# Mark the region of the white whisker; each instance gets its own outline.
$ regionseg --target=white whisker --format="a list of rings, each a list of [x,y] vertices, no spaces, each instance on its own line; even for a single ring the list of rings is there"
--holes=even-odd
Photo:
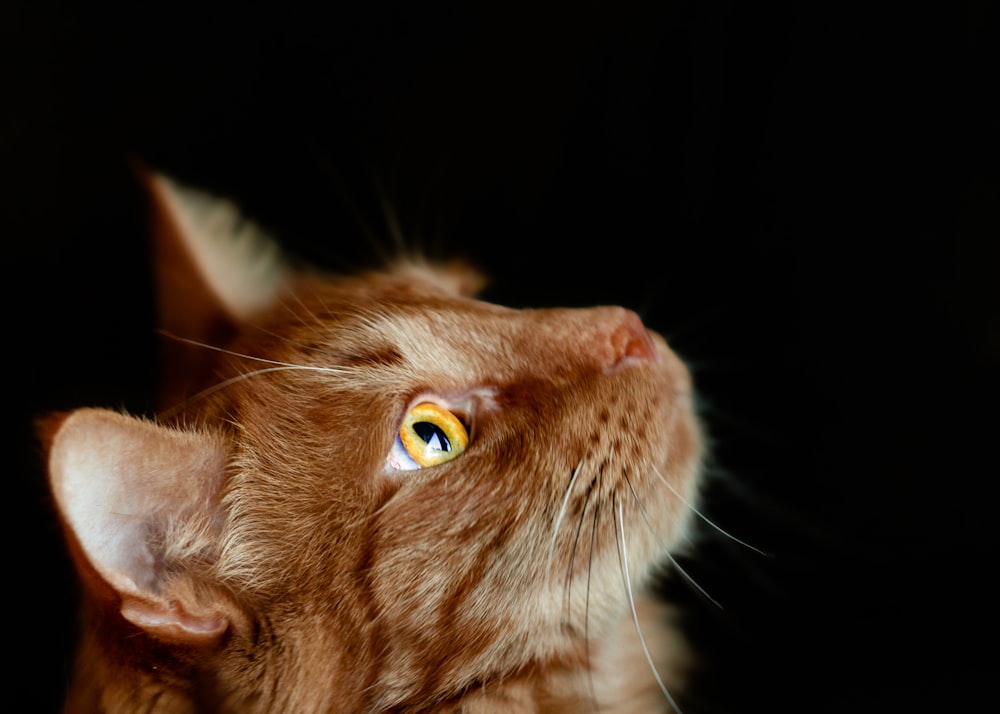
[[[621,536],[619,555],[622,566],[622,574],[625,582],[626,592],[637,634],[649,667],[660,689],[675,712],[681,714],[681,710],[663,682],[654,663],[641,629],[635,605],[628,565],[623,516],[622,502],[617,500],[617,511],[618,530]]]
[[[297,369],[330,373],[345,374],[351,372],[350,368],[340,367],[330,367],[296,364],[249,355],[195,340],[178,336],[165,331],[160,331],[163,335],[172,339],[206,349],[215,351],[232,356],[263,363],[276,365],[289,369]],[[251,375],[258,373],[254,371]]]
[[[587,664],[587,675],[590,697],[594,711],[598,711],[599,707],[593,677],[593,671],[590,665],[591,658],[590,653],[589,628],[589,612],[591,585],[591,578],[594,552],[596,544],[596,537],[600,513],[600,509],[595,505],[588,562],[584,619],[584,636],[585,656]]]
[[[724,609],[719,602],[708,593],[680,564],[673,556],[669,549],[661,540],[650,522],[639,498],[631,481],[626,474],[624,476],[643,521],[666,557],[681,576],[693,587],[714,605],[720,609]]]
[[[551,569],[556,541],[559,529],[562,521],[565,515],[566,509],[581,467],[579,463],[574,470],[570,481],[568,485],[556,520],[553,527],[553,532],[548,555],[546,570],[547,575],[551,575]]]
[[[251,326],[256,330],[270,336],[308,352],[316,352],[325,355],[329,354],[322,348],[307,344],[297,340],[293,340],[261,326],[255,324]],[[312,330],[317,337],[322,337],[322,335],[316,331]]]
[[[585,523],[587,507],[590,501],[590,497],[592,492],[588,490],[585,496],[583,505],[574,535],[573,542],[567,567],[565,581],[563,586],[565,599],[564,604],[564,610],[568,621],[572,621],[572,610],[571,606],[572,588],[576,557],[578,550],[584,522]]]
[[[252,377],[267,373],[300,369],[309,369],[301,366],[276,363],[278,366],[263,368],[246,373],[242,373],[206,388],[187,398],[182,403],[163,411],[158,415],[160,419],[168,419],[186,406],[200,399],[204,398],[233,384]]]
[[[721,610],[724,609],[720,602],[711,596],[678,562],[671,553],[667,552],[666,555],[674,569],[682,575],[682,577],[704,597],[715,606]]]
[[[326,332],[322,329],[326,323],[302,300],[298,293],[290,293],[281,302],[281,307],[292,319],[299,319],[314,337],[321,341],[327,337]],[[256,329],[289,343],[300,347],[308,351],[316,351],[322,354],[326,353],[323,348],[306,344],[280,336],[273,332],[258,325],[253,325]],[[288,301],[293,299],[302,312],[298,313]],[[314,295],[321,304],[323,301]]]
[[[688,509],[700,518],[708,525],[723,535],[735,542],[755,552],[764,557],[774,557],[773,555],[739,538],[720,527],[699,510],[693,504],[677,491],[677,489],[666,480],[655,467],[653,471],[657,476]]]
[[[394,206],[387,198],[383,191],[379,191],[379,202],[382,210],[384,222],[390,237],[395,246],[396,253],[399,255],[407,255],[407,239]],[[418,248],[416,252],[421,253],[422,251]]]

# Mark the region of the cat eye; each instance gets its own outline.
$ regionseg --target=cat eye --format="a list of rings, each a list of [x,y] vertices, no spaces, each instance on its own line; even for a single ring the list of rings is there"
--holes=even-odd
[[[429,402],[422,402],[412,407],[407,413],[402,423],[392,452],[389,457],[389,465],[398,470],[412,470],[437,465],[454,459],[464,451],[468,444],[468,432],[460,419],[452,412],[437,404]]]

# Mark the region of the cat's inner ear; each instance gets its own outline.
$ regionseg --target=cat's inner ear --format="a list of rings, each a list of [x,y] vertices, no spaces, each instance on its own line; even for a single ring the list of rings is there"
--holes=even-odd
[[[62,520],[78,547],[75,554],[82,572],[91,567],[100,580],[89,579],[94,588],[102,581],[120,596],[122,616],[157,638],[170,642],[204,645],[214,643],[231,625],[235,612],[230,599],[212,586],[206,572],[214,558],[219,518],[218,491],[225,464],[225,453],[221,442],[210,435],[160,426],[145,420],[102,409],[83,409],[70,413],[52,428],[48,454],[51,486]]]
[[[277,242],[242,214],[234,203],[206,192],[187,187],[161,174],[140,168],[139,173],[150,197],[151,205],[152,262],[156,288],[157,327],[164,335],[161,344],[160,400],[165,404],[174,404],[189,395],[192,385],[202,384],[210,377],[212,356],[210,351],[193,344],[218,345],[230,340],[240,322],[273,305],[292,277],[293,270]]]
[[[151,197],[154,241],[154,258],[160,295],[161,323],[165,329],[182,330],[185,315],[219,311],[236,320],[242,320],[271,305],[288,280],[290,270],[278,243],[244,215],[233,202],[206,192],[185,186],[162,174],[143,170],[142,177]],[[193,301],[207,301],[208,305],[191,306]]]

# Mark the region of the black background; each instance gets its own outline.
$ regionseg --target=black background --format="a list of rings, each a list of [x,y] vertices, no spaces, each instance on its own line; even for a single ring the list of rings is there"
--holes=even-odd
[[[0,0],[0,236],[3,240],[5,364],[10,422],[4,645],[16,711],[53,711],[69,667],[74,587],[45,495],[30,419],[49,410],[96,404],[147,412],[155,353],[144,206],[130,166],[135,159],[234,198],[299,256],[337,270],[375,263],[394,226],[433,255],[470,257],[493,278],[485,297],[512,306],[625,304],[666,335],[695,370],[717,456],[704,510],[724,528],[772,554],[768,558],[711,534],[685,566],[721,607],[678,585],[705,668],[684,708],[693,712],[960,712],[995,697],[997,614],[994,454],[1000,379],[1000,179],[997,168],[997,12],[989,1],[888,4],[683,2],[362,2],[317,9],[288,3],[35,3]]]

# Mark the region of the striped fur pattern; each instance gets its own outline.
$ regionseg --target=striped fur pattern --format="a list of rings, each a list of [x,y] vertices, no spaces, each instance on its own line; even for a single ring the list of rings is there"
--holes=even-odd
[[[167,345],[163,411],[153,419],[93,407],[50,417],[41,424],[52,490],[84,588],[84,616],[76,676],[67,695],[67,712],[141,712],[669,712],[686,655],[665,611],[644,588],[685,533],[697,493],[700,441],[688,371],[663,340],[624,308],[514,310],[474,299],[478,276],[466,268],[406,260],[383,271],[343,277],[289,268],[260,230],[240,228],[232,206],[153,175],[147,177],[158,219],[160,287],[182,289],[183,310],[162,296]],[[438,404],[454,413],[468,429],[469,447],[450,462],[402,471],[387,461],[406,411],[419,402]],[[250,268],[262,289],[245,308],[210,277],[220,269]]]

